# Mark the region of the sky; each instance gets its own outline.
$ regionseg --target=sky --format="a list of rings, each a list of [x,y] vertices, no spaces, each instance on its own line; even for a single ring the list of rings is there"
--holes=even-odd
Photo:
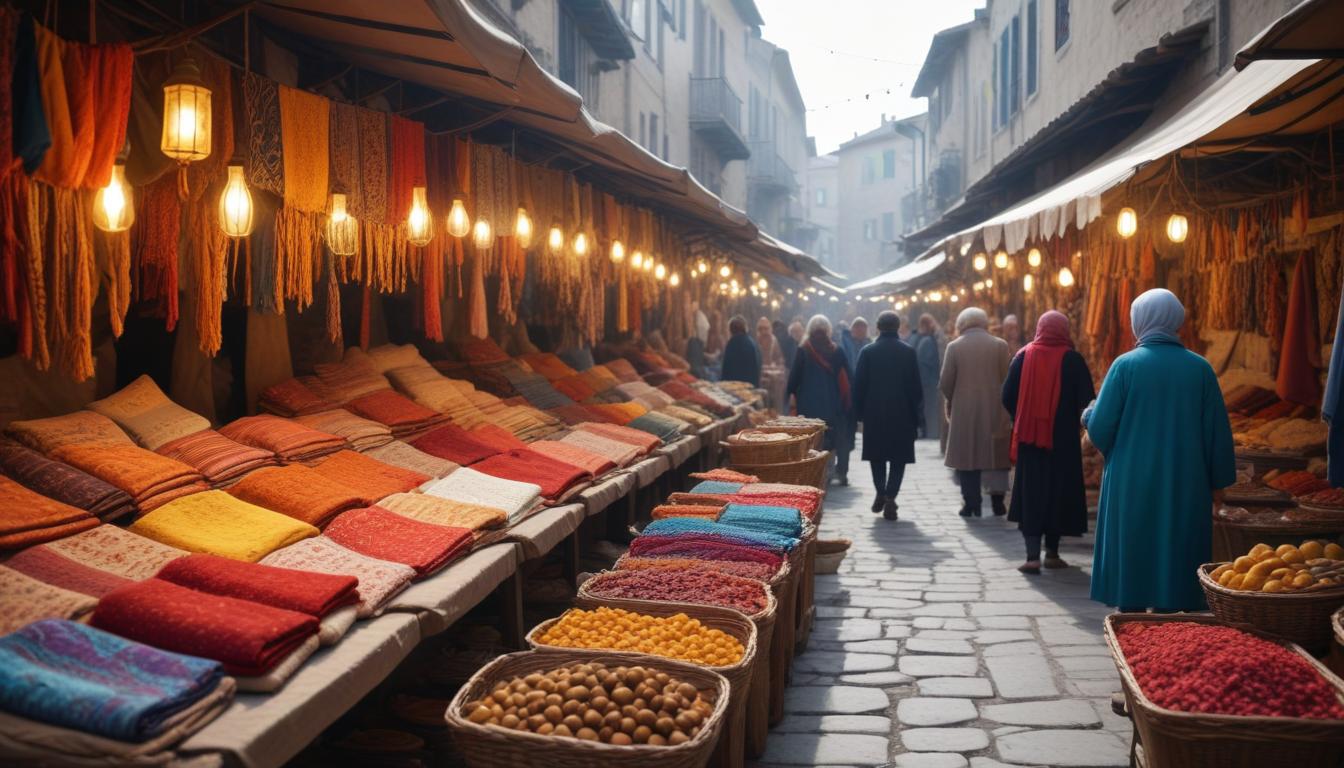
[[[983,7],[985,0],[755,0],[765,21],[763,36],[788,51],[808,111],[807,124],[809,134],[815,137],[820,155],[835,150],[840,143],[878,126],[883,114],[900,119],[926,110],[926,99],[914,99],[909,95],[935,32],[972,20],[975,7]]]

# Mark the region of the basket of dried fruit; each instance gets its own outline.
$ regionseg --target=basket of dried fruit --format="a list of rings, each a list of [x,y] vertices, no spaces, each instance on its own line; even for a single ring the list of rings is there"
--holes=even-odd
[[[1344,525],[1334,519],[1328,522],[1306,522],[1311,516],[1299,509],[1223,507],[1213,516],[1213,558],[1215,562],[1230,561],[1245,553],[1259,542],[1276,548],[1283,544],[1294,544],[1313,538],[1333,538],[1344,531]]]
[[[827,427],[823,421],[818,424],[782,424],[769,422],[757,428],[763,432],[782,433],[794,435],[801,435],[809,438],[808,448],[820,451]]]
[[[1210,616],[1186,615],[1112,614],[1105,619],[1105,636],[1118,670],[1139,743],[1151,768],[1258,768],[1269,765],[1302,768],[1337,768],[1344,760],[1344,683],[1298,646],[1274,639],[1258,631],[1227,626]]]
[[[730,685],[725,677],[701,666],[642,655],[538,650],[502,655],[478,671],[454,697],[444,716],[467,765],[473,768],[515,768],[521,765],[543,765],[554,768],[653,766],[660,768],[698,768],[706,764],[725,725]]]
[[[1271,635],[1296,643],[1313,652],[1326,653],[1332,638],[1330,616],[1344,604],[1344,549],[1332,542],[1309,540],[1298,546],[1284,544],[1275,549],[1259,543],[1246,554],[1229,563],[1202,565],[1196,573],[1212,612],[1217,618],[1228,623],[1251,626]]]
[[[756,429],[749,429],[730,436],[722,445],[727,450],[732,464],[742,465],[774,464],[799,461],[805,458],[810,447],[812,439],[810,435],[796,435],[778,432],[768,432]]]

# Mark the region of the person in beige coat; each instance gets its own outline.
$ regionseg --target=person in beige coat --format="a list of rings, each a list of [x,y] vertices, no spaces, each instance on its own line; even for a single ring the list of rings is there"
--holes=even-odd
[[[945,465],[955,470],[964,504],[959,514],[964,517],[981,516],[982,482],[990,492],[994,515],[1006,515],[1004,498],[1007,491],[1010,462],[1011,420],[1003,406],[1001,393],[1011,362],[1008,343],[988,333],[989,319],[982,309],[971,307],[962,311],[956,320],[957,338],[948,344],[941,369],[939,388],[945,398],[949,422]]]

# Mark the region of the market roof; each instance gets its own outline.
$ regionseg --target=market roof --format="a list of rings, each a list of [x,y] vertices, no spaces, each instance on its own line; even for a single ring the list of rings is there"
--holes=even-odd
[[[911,281],[924,277],[932,273],[947,262],[946,254],[940,249],[922,255],[914,260],[883,274],[852,284],[848,288],[849,292],[858,293],[882,292],[900,288]]]
[[[1240,70],[1256,60],[1283,59],[1344,58],[1344,4],[1335,0],[1303,0],[1247,44],[1235,57],[1235,67]]]
[[[927,54],[914,84],[911,95],[916,98],[928,97],[937,86],[947,65],[955,51],[962,45],[970,30],[978,23],[983,23],[977,11],[977,19],[937,32],[933,37]]]

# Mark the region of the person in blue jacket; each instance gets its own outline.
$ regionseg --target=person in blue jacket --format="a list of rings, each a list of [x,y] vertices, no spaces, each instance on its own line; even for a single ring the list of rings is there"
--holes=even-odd
[[[1082,414],[1089,438],[1105,458],[1091,584],[1091,598],[1126,611],[1149,609],[1165,612],[1203,610],[1206,604],[1195,570],[1211,559],[1212,511],[1224,488],[1235,482],[1234,446],[1226,409],[1215,374],[1207,360],[1183,347],[1178,335],[1186,311],[1175,295],[1164,289],[1154,289],[1141,294],[1131,305],[1131,323],[1138,347],[1113,361],[1094,406]]]

